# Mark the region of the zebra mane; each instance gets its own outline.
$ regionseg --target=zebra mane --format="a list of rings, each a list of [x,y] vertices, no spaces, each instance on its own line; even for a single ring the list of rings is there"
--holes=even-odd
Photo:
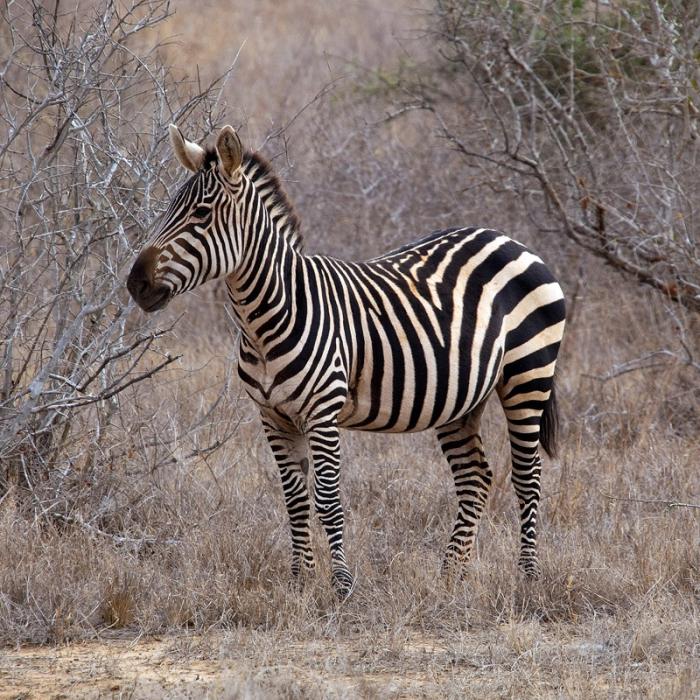
[[[267,207],[271,218],[276,224],[278,231],[283,234],[295,249],[301,252],[303,247],[303,240],[300,230],[300,220],[292,204],[282,186],[270,163],[257,152],[246,152],[243,157],[242,169],[246,175],[253,183],[259,195]]]

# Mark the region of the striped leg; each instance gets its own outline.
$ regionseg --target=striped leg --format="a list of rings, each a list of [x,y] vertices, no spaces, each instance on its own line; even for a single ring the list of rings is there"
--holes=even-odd
[[[350,594],[353,584],[353,578],[347,566],[343,545],[344,514],[339,495],[339,433],[336,423],[327,423],[311,429],[307,435],[313,463],[315,505],[319,518],[326,532],[330,546],[333,583],[339,596],[344,599]]]
[[[502,400],[508,424],[512,461],[512,482],[518,499],[520,518],[520,554],[518,564],[521,570],[529,577],[538,578],[541,574],[537,553],[537,523],[540,494],[541,461],[538,449],[541,423],[545,402],[532,400],[532,394],[517,394]]]
[[[471,557],[479,521],[487,501],[492,480],[492,473],[486,460],[481,439],[479,433],[480,421],[484,406],[483,403],[465,418],[438,429],[437,434],[443,452],[448,461],[454,480],[458,501],[458,511],[456,520],[443,562],[443,570],[449,574],[456,568],[457,572]]]
[[[297,578],[303,570],[313,570],[315,563],[310,541],[310,502],[306,479],[308,468],[308,461],[306,457],[306,445],[303,435],[278,428],[263,417],[263,423],[268,441],[279,468],[285,500],[290,522],[292,545],[292,575]]]

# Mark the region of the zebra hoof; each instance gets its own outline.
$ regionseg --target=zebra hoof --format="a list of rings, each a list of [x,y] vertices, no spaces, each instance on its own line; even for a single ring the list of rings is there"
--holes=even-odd
[[[300,565],[292,565],[291,576],[292,586],[298,590],[303,590],[307,582],[315,573],[315,562],[307,563],[306,562]]]
[[[542,571],[537,559],[529,558],[524,560],[522,559],[518,562],[518,566],[528,579],[537,580],[542,577]]]
[[[449,548],[443,559],[441,567],[441,575],[448,585],[461,582],[465,579],[467,572],[468,556],[457,553]]]
[[[341,571],[334,571],[332,576],[334,589],[339,600],[342,601],[346,600],[351,595],[354,585],[354,581],[352,575],[347,571],[339,570]]]

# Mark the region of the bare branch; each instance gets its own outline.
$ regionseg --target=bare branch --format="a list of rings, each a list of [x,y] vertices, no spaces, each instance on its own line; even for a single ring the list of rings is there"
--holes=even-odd
[[[588,4],[547,3],[545,16],[542,3],[492,3],[484,1],[438,0],[432,34],[438,42],[437,79],[402,84],[409,103],[424,103],[436,117],[442,136],[462,155],[469,166],[479,168],[488,181],[498,177],[504,187],[520,195],[533,221],[545,229],[557,228],[574,243],[602,259],[628,277],[657,290],[668,299],[696,313],[700,311],[700,250],[696,238],[700,189],[696,175],[700,156],[700,98],[694,37],[700,36],[700,13],[693,4],[608,3],[591,14]],[[472,106],[475,89],[481,97],[477,107]]]
[[[669,510],[679,508],[700,509],[700,504],[696,504],[681,502],[676,500],[656,499],[649,499],[613,496],[605,493],[601,493],[602,496],[609,500],[616,501],[637,503],[663,505]]]
[[[88,494],[109,490],[118,454],[123,469],[135,469],[134,462],[148,473],[175,456],[199,461],[226,444],[239,420],[235,411],[214,422],[210,410],[224,399],[228,381],[185,417],[158,410],[151,392],[136,391],[139,384],[169,368],[174,378],[185,375],[173,365],[181,356],[163,347],[178,319],[165,329],[151,329],[152,320],[127,302],[124,274],[176,181],[169,168],[165,139],[167,124],[175,119],[192,130],[206,131],[222,116],[222,90],[231,71],[209,84],[195,84],[170,75],[145,32],[171,15],[167,0],[130,0],[117,6],[110,0],[101,0],[79,15],[74,3],[6,3],[0,16],[7,45],[0,66],[0,168],[0,216],[10,224],[0,231],[0,333],[2,337],[0,380],[0,499],[11,492],[40,519],[56,520],[60,512],[74,524],[124,543],[151,542],[151,535],[131,538],[113,535],[96,519],[109,520],[121,506],[108,493],[89,500]]]

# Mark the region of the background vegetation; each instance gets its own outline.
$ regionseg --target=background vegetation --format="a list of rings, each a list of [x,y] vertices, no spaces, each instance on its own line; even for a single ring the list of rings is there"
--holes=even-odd
[[[197,644],[169,650],[186,664],[201,656],[214,668],[227,658],[233,696],[428,695],[695,697],[700,676],[700,358],[700,268],[697,236],[700,16],[692,2],[442,2],[409,7],[401,2],[200,2],[61,3],[21,0],[1,9],[0,188],[0,637],[5,644],[50,643],[146,634],[196,634]],[[473,563],[464,582],[449,588],[436,576],[455,507],[449,472],[431,435],[383,436],[345,433],[342,489],[348,515],[347,550],[359,578],[351,600],[337,604],[324,567],[302,592],[290,587],[288,531],[280,484],[254,412],[232,374],[236,333],[217,283],[175,300],[166,313],[148,319],[131,304],[123,285],[130,264],[173,187],[182,178],[167,149],[165,126],[174,120],[196,141],[228,121],[275,163],[301,215],[308,250],[353,258],[368,257],[439,227],[475,224],[501,228],[542,254],[565,286],[571,316],[558,372],[564,428],[561,456],[543,469],[542,582],[528,583],[516,573],[517,529],[504,426],[497,410],[487,414],[484,442],[497,476]],[[10,688],[27,689],[28,678],[0,665]],[[319,528],[316,551],[326,552]]]

